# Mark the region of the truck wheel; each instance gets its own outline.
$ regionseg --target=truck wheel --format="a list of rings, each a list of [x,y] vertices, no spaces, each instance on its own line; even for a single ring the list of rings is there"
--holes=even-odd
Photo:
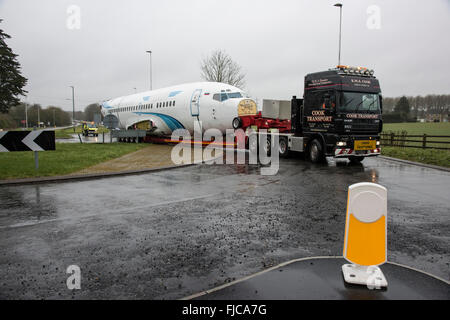
[[[280,137],[279,142],[279,151],[280,157],[285,158],[287,158],[289,155],[288,141],[287,137]]]
[[[315,139],[314,139],[311,143],[309,147],[309,155],[310,161],[314,163],[318,163],[324,161],[325,158],[324,155],[322,143],[319,140]]]
[[[352,156],[354,157],[349,157],[350,162],[353,163],[357,164],[363,161],[364,159],[364,157],[360,156]]]
[[[234,129],[238,129],[242,127],[242,120],[238,117],[237,117],[233,119],[232,124],[232,125]]]

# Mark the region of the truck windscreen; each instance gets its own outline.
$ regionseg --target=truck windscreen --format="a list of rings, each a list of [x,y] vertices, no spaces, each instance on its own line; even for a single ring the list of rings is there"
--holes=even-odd
[[[365,112],[376,113],[380,112],[380,103],[378,94],[369,93],[351,92],[340,92],[339,111],[342,112]]]

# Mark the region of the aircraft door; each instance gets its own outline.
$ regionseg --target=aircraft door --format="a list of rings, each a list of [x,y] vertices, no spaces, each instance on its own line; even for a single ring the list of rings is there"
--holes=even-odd
[[[199,102],[201,95],[202,89],[196,89],[193,93],[191,98],[190,107],[191,115],[194,116],[198,117],[199,115]]]

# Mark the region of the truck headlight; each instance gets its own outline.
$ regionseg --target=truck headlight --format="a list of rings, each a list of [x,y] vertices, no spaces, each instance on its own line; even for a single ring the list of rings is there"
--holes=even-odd
[[[342,147],[342,146],[346,146],[346,142],[340,141],[341,142],[337,142],[337,146]]]
[[[379,146],[380,145],[380,141],[376,141],[376,145]]]

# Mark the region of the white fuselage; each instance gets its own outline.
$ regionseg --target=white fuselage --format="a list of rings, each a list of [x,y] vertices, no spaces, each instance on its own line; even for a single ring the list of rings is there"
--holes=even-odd
[[[123,129],[133,128],[143,123],[149,123],[152,135],[170,135],[175,129],[186,129],[193,133],[195,121],[200,121],[202,132],[213,127],[224,133],[226,129],[231,129],[233,119],[238,116],[238,107],[242,101],[254,104],[240,89],[223,83],[211,82],[191,83],[138,93],[105,101],[102,105],[102,114],[114,114],[119,120],[119,127]]]

